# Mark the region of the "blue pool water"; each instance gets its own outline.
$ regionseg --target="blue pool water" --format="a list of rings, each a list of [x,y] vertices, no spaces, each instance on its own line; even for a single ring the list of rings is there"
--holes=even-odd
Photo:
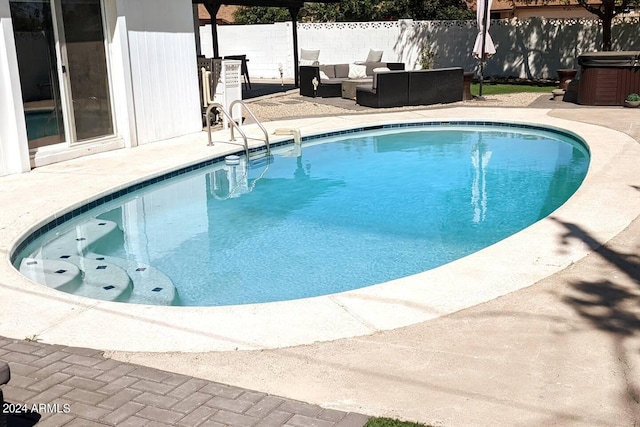
[[[112,300],[193,306],[209,306],[279,301],[329,294],[363,287],[428,270],[477,251],[511,235],[545,217],[565,202],[579,187],[587,171],[590,156],[584,146],[573,137],[551,131],[511,127],[469,126],[457,127],[432,126],[375,130],[303,142],[301,149],[292,144],[274,149],[271,160],[248,165],[242,157],[237,165],[221,162],[133,192],[93,209],[52,230],[30,243],[14,262],[22,271],[41,259],[65,258],[82,267],[82,257],[98,260],[101,275],[115,264],[129,273],[136,288],[134,274],[160,274],[163,279],[147,277],[149,295],[163,294],[172,283],[176,290],[162,301],[135,295],[128,287]],[[69,278],[62,287],[54,280],[45,281],[47,285],[89,296],[78,279]],[[60,277],[72,274],[73,269],[54,264],[45,275]],[[107,294],[119,286],[108,277],[95,280]]]

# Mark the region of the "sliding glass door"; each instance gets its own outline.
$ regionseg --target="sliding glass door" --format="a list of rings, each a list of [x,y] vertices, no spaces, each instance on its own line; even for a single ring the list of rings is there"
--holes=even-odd
[[[72,144],[110,135],[114,133],[101,0],[10,0],[11,13],[13,22],[29,144],[30,149],[63,142]]]
[[[54,144],[65,141],[65,131],[58,73],[59,65],[56,50],[56,40],[52,9],[49,0],[31,1],[15,1],[11,0],[10,4],[20,77],[29,144],[29,148],[36,148],[40,146]]]

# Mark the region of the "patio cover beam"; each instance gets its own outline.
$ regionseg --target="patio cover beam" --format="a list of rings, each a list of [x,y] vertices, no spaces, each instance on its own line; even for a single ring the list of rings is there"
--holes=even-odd
[[[211,17],[213,53],[214,57],[219,57],[219,50],[217,30],[216,16],[221,5],[232,5],[249,7],[254,6],[277,7],[283,7],[288,9],[290,13],[292,22],[293,40],[294,74],[295,86],[299,87],[298,76],[298,51],[297,28],[297,17],[305,2],[302,0],[192,0],[192,4],[203,4]],[[312,0],[307,2],[320,3],[339,3],[341,0],[324,0],[322,1]]]

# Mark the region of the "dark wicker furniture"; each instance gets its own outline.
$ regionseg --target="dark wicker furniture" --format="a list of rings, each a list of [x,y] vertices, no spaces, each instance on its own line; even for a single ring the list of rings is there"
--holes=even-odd
[[[349,73],[349,64],[325,64],[327,65],[309,66],[299,66],[299,77],[300,95],[311,97],[342,97],[342,81],[347,80]],[[391,70],[404,70],[404,63],[366,62],[360,65],[366,65],[366,76],[373,78],[373,69],[385,67]],[[328,79],[321,79],[319,71],[323,71],[328,77]],[[317,88],[314,88],[313,82],[315,78],[317,83]]]
[[[462,101],[464,89],[464,70],[459,67],[408,71],[394,71],[375,73],[372,86],[358,86],[356,93],[356,102],[360,105],[376,108],[406,106],[441,104]]]

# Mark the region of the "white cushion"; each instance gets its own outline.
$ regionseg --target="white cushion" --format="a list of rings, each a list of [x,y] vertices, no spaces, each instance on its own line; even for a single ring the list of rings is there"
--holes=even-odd
[[[323,80],[328,80],[329,78],[328,76],[324,71],[320,70],[319,73],[320,79]]]
[[[369,53],[365,62],[381,62],[383,54],[383,51],[378,51],[371,49],[370,49]]]
[[[309,50],[301,49],[301,54],[300,58],[301,60],[305,60],[318,61],[319,57],[320,50]]]
[[[348,78],[352,79],[361,78],[365,78],[367,77],[366,72],[366,65],[349,64],[349,69]]]
[[[299,61],[301,66],[309,66],[318,65],[318,61],[316,60],[308,60],[302,59]]]
[[[390,68],[384,67],[373,68],[373,89],[376,89],[377,85],[377,74],[380,72],[387,72],[392,70],[388,69]]]

